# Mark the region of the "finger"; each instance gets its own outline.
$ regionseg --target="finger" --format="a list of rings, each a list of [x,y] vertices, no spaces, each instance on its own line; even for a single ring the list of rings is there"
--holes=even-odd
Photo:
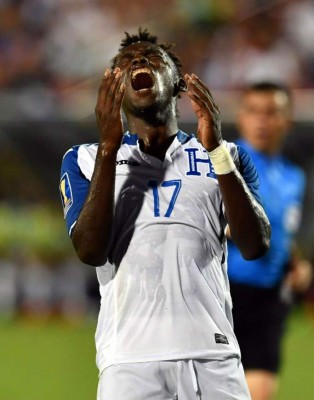
[[[108,91],[107,95],[110,96],[114,96],[118,86],[119,86],[119,81],[121,80],[122,74],[121,70],[118,68],[117,68],[113,71],[112,78],[108,84]]]
[[[119,68],[117,68],[109,74],[103,80],[98,98],[96,109],[100,115],[105,115],[112,112],[112,108],[114,103],[114,98],[117,88],[119,80],[121,77],[121,72]]]
[[[208,96],[213,100],[212,96],[209,91],[208,88],[197,79],[193,77],[191,77],[188,84],[192,90],[197,90],[198,93],[202,93],[207,96]]]
[[[107,98],[110,91],[117,75],[118,73],[119,75],[120,70],[119,68],[115,68],[114,72],[109,69],[106,70],[101,83],[100,88],[99,86],[98,96],[96,108],[100,110],[103,108],[106,103]]]
[[[114,106],[116,102],[122,100],[119,94],[123,78],[121,71],[120,70],[116,72],[111,84],[111,85],[108,91],[106,100],[104,106],[104,112],[107,113],[111,113],[113,110]]]
[[[188,83],[188,89],[195,92],[196,90],[198,94],[208,95],[208,90],[207,90],[200,85],[196,79],[191,76],[188,80],[187,85]]]
[[[210,116],[213,121],[217,120],[217,113],[208,106],[208,102],[201,98],[196,94],[192,93],[188,93],[188,94],[192,101],[194,101],[200,108],[199,110],[195,111],[197,116],[199,117],[201,116],[205,117],[207,112]]]
[[[98,91],[97,105],[96,107],[101,105],[104,101],[106,96],[106,94],[108,87],[108,83],[112,75],[112,71],[108,68],[107,68],[104,74],[100,85]]]
[[[116,116],[119,114],[120,114],[121,109],[125,91],[126,86],[124,82],[123,82],[121,83],[120,84],[118,90],[116,94],[114,103],[112,111],[113,111],[113,115]]]
[[[189,74],[185,74],[185,77],[184,75],[187,85],[188,91],[194,90],[194,86],[196,85],[195,79],[194,82],[192,78]]]
[[[208,105],[208,101],[204,100],[205,99],[201,97],[196,93],[188,92],[189,97],[195,101],[202,109],[206,109],[210,110],[210,109]]]
[[[192,93],[196,95],[198,98],[203,100],[201,105],[203,107],[206,103],[207,105],[206,109],[207,108],[219,114],[220,112],[218,107],[215,103],[212,98],[207,91],[205,92],[193,79],[189,82],[188,87],[188,93]],[[207,106],[209,105],[210,107]]]
[[[201,100],[201,96],[195,92],[189,91],[188,90],[188,94],[190,97],[194,97],[200,100]]]
[[[198,76],[193,73],[190,77],[191,81],[192,82],[201,88],[202,88],[202,90],[210,96],[214,104],[215,104],[215,102],[213,98],[212,94],[209,88],[203,82]]]
[[[219,112],[219,108],[218,106],[215,102],[211,92],[210,90],[203,82],[198,76],[193,73],[191,76],[191,79],[195,81],[198,86],[202,88],[205,93],[207,93],[210,98],[211,98],[213,105]]]
[[[197,82],[204,90],[210,92],[209,88],[208,88],[198,76],[193,73],[191,76],[191,78]]]
[[[196,112],[198,116],[202,114],[203,115],[205,114],[203,113],[208,113],[212,116],[212,112],[208,106],[207,102],[205,101],[196,94],[194,93],[188,93],[188,94],[190,98],[199,108]]]
[[[218,113],[220,113],[219,107],[218,107],[214,101],[214,100],[206,86],[202,86],[192,78],[191,79],[188,85],[188,89],[199,96],[199,97],[204,99],[206,102],[210,104],[211,108],[212,109],[216,111]]]
[[[213,100],[213,97],[208,86],[206,86],[203,82],[198,76],[193,73],[191,76],[192,80],[196,82],[196,84],[200,86],[204,91],[204,92],[208,93],[211,97]]]
[[[185,80],[188,82],[191,78],[191,76],[190,75],[186,73],[184,76]]]

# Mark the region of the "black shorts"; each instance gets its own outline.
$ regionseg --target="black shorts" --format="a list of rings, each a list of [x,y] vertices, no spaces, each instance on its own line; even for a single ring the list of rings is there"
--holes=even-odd
[[[284,333],[286,320],[289,313],[290,307],[280,299],[280,292],[279,288],[261,288],[238,284],[230,284],[233,303],[234,330],[240,346],[243,366],[245,370],[264,370],[275,373],[279,371],[281,363],[281,352],[282,338]]]

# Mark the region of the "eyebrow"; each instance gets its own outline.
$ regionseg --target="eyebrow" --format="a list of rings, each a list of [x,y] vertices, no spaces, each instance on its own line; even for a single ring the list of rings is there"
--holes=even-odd
[[[157,53],[161,55],[165,55],[164,54],[161,48],[151,46],[147,46],[145,49],[141,50],[144,54],[155,53]],[[138,49],[124,49],[126,50],[121,50],[123,51],[119,53],[119,57],[130,56],[132,56],[136,51],[137,53]]]

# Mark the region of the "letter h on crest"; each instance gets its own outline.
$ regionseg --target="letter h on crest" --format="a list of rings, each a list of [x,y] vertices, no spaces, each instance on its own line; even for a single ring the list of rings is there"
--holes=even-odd
[[[206,153],[207,158],[197,158],[196,153],[199,150],[196,148],[188,148],[184,150],[188,153],[189,169],[189,171],[185,174],[188,175],[200,176],[201,172],[198,171],[197,167],[198,163],[206,163],[208,164],[209,172],[205,175],[208,177],[215,177],[215,175],[213,167],[211,162],[205,150],[204,149],[204,153]]]

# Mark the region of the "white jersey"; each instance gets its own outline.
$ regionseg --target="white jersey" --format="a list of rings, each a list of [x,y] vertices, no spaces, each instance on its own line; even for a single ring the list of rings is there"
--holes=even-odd
[[[226,266],[227,252],[224,230],[226,226],[223,203],[218,183],[206,151],[196,138],[179,131],[169,148],[163,161],[142,152],[136,136],[127,134],[117,156],[115,196],[114,237],[107,264],[96,268],[101,294],[101,304],[96,335],[97,363],[100,372],[111,364],[181,359],[223,359],[233,356],[240,356],[238,344],[233,332],[230,295]],[[71,233],[86,198],[95,163],[97,144],[75,146],[64,156],[60,188],[68,226]],[[228,143],[228,147],[236,164],[247,179],[249,187],[255,196],[257,188],[256,172],[246,154],[233,143]]]

